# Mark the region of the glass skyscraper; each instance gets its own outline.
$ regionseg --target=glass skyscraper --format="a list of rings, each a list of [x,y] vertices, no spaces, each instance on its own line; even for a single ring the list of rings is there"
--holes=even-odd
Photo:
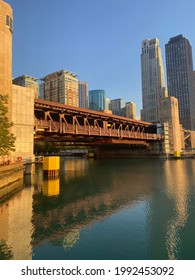
[[[166,57],[167,81],[169,95],[176,97],[178,99],[179,107],[179,111],[180,121],[184,128],[188,129],[195,130],[195,93],[193,89],[194,85],[193,78],[193,71],[192,50],[191,46],[189,42],[186,38],[180,35],[170,38],[169,42],[165,45]]]
[[[105,110],[106,102],[106,95],[105,90],[99,89],[97,90],[90,90],[89,93],[89,109],[90,109],[98,111]]]

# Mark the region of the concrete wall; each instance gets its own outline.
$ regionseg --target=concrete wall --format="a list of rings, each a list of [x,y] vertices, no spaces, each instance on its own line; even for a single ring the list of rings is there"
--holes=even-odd
[[[34,90],[30,88],[23,87],[15,85],[12,85],[12,120],[14,124],[12,131],[16,137],[15,147],[16,151],[12,153],[12,156],[19,156],[24,159],[28,159],[32,157],[34,152],[33,150],[34,148]]]
[[[12,86],[12,29],[11,27],[13,23],[13,19],[12,10],[9,4],[6,3],[2,1],[0,1],[0,94],[9,96],[8,105],[9,110],[9,114],[8,116],[10,120],[11,118],[11,106]]]
[[[9,195],[17,189],[20,188],[23,184],[21,180],[23,179],[24,166],[20,163],[17,164],[4,166],[0,166],[0,199]]]

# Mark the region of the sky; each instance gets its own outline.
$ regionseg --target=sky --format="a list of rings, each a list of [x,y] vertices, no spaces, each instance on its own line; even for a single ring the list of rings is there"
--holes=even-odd
[[[136,103],[138,116],[142,105],[141,76],[141,63],[140,59],[141,51],[141,41],[147,38],[151,39],[157,37],[160,41],[160,45],[164,62],[165,78],[166,84],[165,45],[171,37],[181,34],[189,40],[195,54],[195,0],[189,0],[70,0],[5,0],[12,6],[14,17],[13,50],[13,78],[24,74],[39,78],[56,71],[63,69],[68,70],[78,75],[78,79],[89,83],[89,90],[96,89],[104,89],[108,98],[112,99],[119,98],[123,98],[126,102],[131,101]]]

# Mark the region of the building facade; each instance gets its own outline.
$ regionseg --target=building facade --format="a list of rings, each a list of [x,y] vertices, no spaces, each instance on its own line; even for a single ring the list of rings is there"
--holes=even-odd
[[[105,90],[99,89],[97,90],[90,90],[89,93],[89,109],[95,110],[98,111],[102,111],[106,109],[106,94]]]
[[[15,147],[15,151],[8,154],[10,155],[6,155],[10,161],[15,161],[16,157],[21,157],[27,161],[31,161],[33,157],[34,139],[34,91],[33,89],[15,85],[12,84],[12,42],[13,22],[13,18],[12,9],[9,4],[5,3],[4,1],[0,0],[0,94],[8,95],[9,98],[8,111],[9,120],[14,123],[10,130],[16,136]]]
[[[79,81],[79,107],[82,108],[88,108],[88,102],[89,104],[88,97],[88,84],[87,82]]]
[[[133,119],[136,119],[136,104],[132,102],[126,102],[125,108],[126,110],[126,117]]]
[[[26,159],[31,160],[34,153],[34,90],[35,89],[16,85],[12,84],[12,120],[14,124],[12,131],[16,137],[15,146],[15,152],[12,152],[12,156],[19,157]]]
[[[25,87],[30,88],[34,90],[34,94],[35,98],[38,98],[38,91],[39,87],[38,83],[38,79],[27,75],[22,75],[13,79],[13,84]]]
[[[124,109],[123,109],[125,106],[125,103],[122,98],[117,98],[119,99],[110,100],[110,106],[109,106],[111,111],[112,111],[113,114],[121,116],[122,115],[124,115]],[[123,111],[122,113],[122,108],[123,110]]]
[[[142,84],[142,98],[143,108],[141,111],[141,119],[145,121],[154,122],[159,122],[160,117],[159,115],[160,101],[161,97],[164,97],[164,90],[163,92],[164,84],[164,72],[162,58],[161,51],[158,38],[148,39],[142,41],[141,68]]]
[[[12,9],[9,4],[5,3],[4,1],[0,0],[0,94],[4,95],[8,95],[9,99],[8,98],[8,103],[9,119],[11,119],[11,109],[12,89],[12,44],[13,22],[13,14]]]
[[[179,115],[178,102],[177,98],[176,98],[172,96],[167,96],[169,97],[162,98],[160,103],[160,121],[163,126],[164,136],[164,152],[165,154],[169,154],[180,153],[183,147],[184,147],[184,143],[182,143],[183,139],[182,131],[182,127],[179,120]]]
[[[78,82],[77,75],[69,71],[65,70],[62,70],[55,72],[48,75],[40,79],[41,80],[40,91],[40,98],[50,101],[57,102],[59,103],[77,107],[79,106]]]
[[[193,69],[192,50],[191,46],[189,42],[186,38],[180,35],[170,38],[169,42],[165,45],[166,59],[167,79],[167,83],[169,95],[173,96],[177,98],[179,103],[179,111],[180,121],[183,126],[188,129],[195,130],[195,95],[193,81]]]

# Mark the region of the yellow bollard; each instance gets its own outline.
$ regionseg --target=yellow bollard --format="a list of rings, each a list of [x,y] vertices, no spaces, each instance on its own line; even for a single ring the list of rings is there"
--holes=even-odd
[[[50,157],[44,157],[43,160],[43,165],[44,175],[47,175],[49,177],[55,177],[59,175],[60,163],[60,157],[54,156]]]

